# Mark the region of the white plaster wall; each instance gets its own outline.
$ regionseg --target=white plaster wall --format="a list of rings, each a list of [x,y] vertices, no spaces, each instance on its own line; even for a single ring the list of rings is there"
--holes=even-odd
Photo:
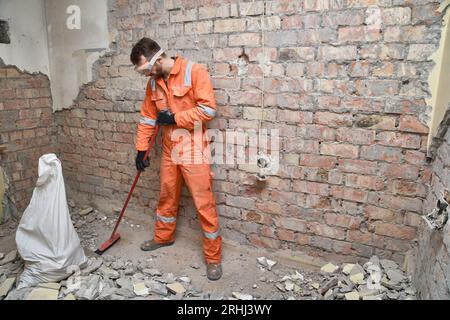
[[[48,31],[49,47],[50,71],[52,76],[51,87],[53,98],[53,110],[59,110],[70,107],[77,96],[82,85],[92,80],[92,66],[101,54],[108,50],[109,46],[109,37],[107,21],[107,0],[45,0],[45,7]],[[67,8],[72,5],[77,5],[80,9],[80,16],[81,20],[80,29],[68,29],[66,22],[70,15],[67,11]]]
[[[8,21],[11,44],[0,44],[0,58],[8,65],[16,65],[20,70],[30,72],[41,72],[49,76],[49,64],[48,47],[46,25],[44,0],[0,0],[0,19]]]

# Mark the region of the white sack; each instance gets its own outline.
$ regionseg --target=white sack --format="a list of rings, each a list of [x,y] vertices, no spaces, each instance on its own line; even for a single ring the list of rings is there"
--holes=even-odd
[[[73,266],[82,266],[87,260],[71,220],[67,203],[64,182],[60,160],[53,154],[44,154],[39,160],[38,177],[31,201],[22,217],[16,233],[16,242],[18,251],[25,262],[25,268],[19,279],[18,288],[33,286],[43,282],[56,282],[64,279],[74,272]]]

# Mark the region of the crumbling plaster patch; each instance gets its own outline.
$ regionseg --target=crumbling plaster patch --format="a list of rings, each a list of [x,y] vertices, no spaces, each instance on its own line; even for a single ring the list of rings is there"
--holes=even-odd
[[[109,38],[107,20],[107,0],[94,1],[84,0],[46,0],[47,29],[49,42],[49,53],[51,80],[51,88],[53,99],[53,111],[59,110],[70,107],[78,95],[82,85],[92,81],[92,67],[95,61],[105,52],[109,49]],[[74,14],[76,19],[72,20]]]
[[[438,10],[440,13],[444,13],[440,40],[439,49],[432,54],[430,58],[435,62],[435,66],[429,76],[428,81],[431,93],[431,97],[427,99],[427,105],[431,107],[427,124],[430,129],[428,140],[428,147],[431,143],[434,136],[435,137],[442,119],[443,118],[450,100],[450,92],[448,89],[450,85],[450,28],[449,24],[450,18],[450,10],[446,10],[450,7],[450,0],[444,0],[441,4]],[[430,150],[428,154],[430,157]]]
[[[32,73],[40,72],[50,77],[53,106],[53,111],[60,110],[70,107],[73,103],[83,85],[93,80],[92,68],[94,64],[102,54],[109,50],[110,36],[108,32],[107,13],[107,0],[38,0],[34,1],[14,0],[3,0],[0,4],[0,19],[7,21],[9,25],[10,37],[10,44],[0,44],[0,57],[4,60],[5,64],[17,66],[21,71]]]

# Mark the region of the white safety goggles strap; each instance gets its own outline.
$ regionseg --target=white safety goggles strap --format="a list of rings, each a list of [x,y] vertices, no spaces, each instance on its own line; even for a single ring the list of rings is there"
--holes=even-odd
[[[151,59],[149,62],[150,66],[150,70],[151,68],[154,64],[155,62],[161,55],[164,52],[161,48]]]
[[[148,65],[144,69],[136,68],[134,69],[138,72],[142,74],[143,72],[144,74],[146,70],[151,70],[156,61],[164,52],[163,48],[162,50],[161,48],[146,64]]]

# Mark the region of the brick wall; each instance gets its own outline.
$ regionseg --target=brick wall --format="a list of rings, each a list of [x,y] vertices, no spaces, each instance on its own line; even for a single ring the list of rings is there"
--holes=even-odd
[[[13,197],[19,210],[25,209],[30,200],[37,176],[38,159],[43,154],[55,151],[55,144],[56,138],[53,124],[51,103],[50,84],[47,76],[40,74],[32,74],[21,72],[15,67],[0,66],[0,142],[7,145],[6,151],[0,155],[0,164],[5,170],[11,185]]]
[[[431,231],[423,220],[419,220],[419,225],[418,246],[414,252],[411,270],[415,284],[419,290],[423,299],[450,299],[450,221],[445,225],[442,230],[437,230]],[[442,191],[446,189],[450,191],[450,130],[448,130],[450,122],[450,106],[449,106],[436,136],[433,140],[431,150],[433,150],[431,186],[430,191],[424,204],[424,213],[427,214],[437,207],[437,200],[442,197]]]
[[[262,128],[279,128],[282,144],[279,175],[270,178],[264,187],[256,185],[253,173],[244,166],[215,166],[215,188],[224,238],[274,249],[288,249],[339,260],[350,260],[375,254],[401,261],[416,239],[417,218],[422,212],[431,172],[425,161],[427,127],[423,124],[427,111],[424,99],[428,93],[427,77],[433,65],[427,57],[437,48],[440,32],[440,17],[436,12],[439,2],[432,0],[265,1],[246,2],[224,1],[141,1],[119,0],[109,2],[109,30],[115,37],[110,53],[96,63],[96,79],[82,90],[72,109],[57,113],[58,135],[69,190],[80,200],[104,207],[121,206],[134,176],[134,136],[140,105],[144,95],[145,80],[134,74],[129,62],[129,54],[133,44],[143,36],[153,37],[172,54],[179,53],[208,67],[213,78],[219,109],[218,116],[209,126],[218,129],[256,128],[259,119],[263,60],[270,70],[265,79],[265,101],[266,119]],[[153,213],[159,191],[158,154],[152,156],[153,166],[143,175],[132,201],[132,209]],[[197,226],[192,203],[185,192],[180,213]],[[262,39],[259,27],[263,11],[267,27],[264,38],[266,58],[262,57]],[[376,28],[376,21],[381,21],[380,30]],[[249,59],[242,59],[243,50]]]

